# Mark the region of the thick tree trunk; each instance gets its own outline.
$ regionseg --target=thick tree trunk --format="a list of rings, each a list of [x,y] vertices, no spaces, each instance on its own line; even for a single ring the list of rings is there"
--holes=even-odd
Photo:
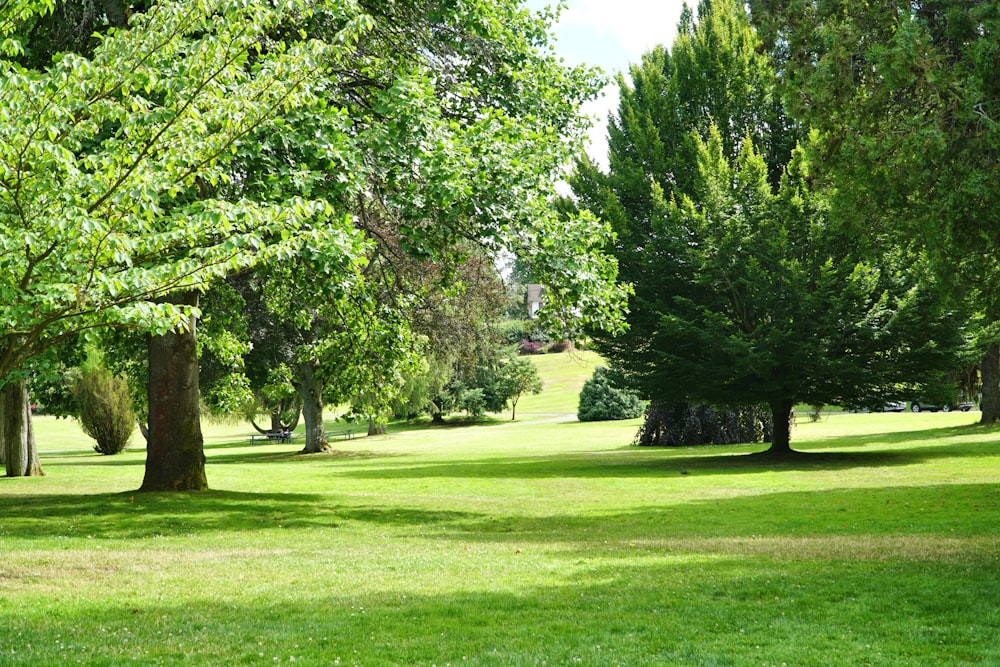
[[[993,424],[1000,420],[1000,343],[991,343],[986,350],[981,363],[982,390],[981,403],[982,414],[981,419],[981,424]]]
[[[205,467],[204,443],[200,423],[200,401],[195,322],[193,317],[186,332],[172,332],[162,336],[150,336],[147,345],[149,370],[148,393],[149,411],[146,466],[141,491],[173,491],[204,490],[208,488]],[[175,304],[197,305],[198,297],[195,292],[175,298]]]
[[[300,396],[302,400],[302,414],[305,425],[305,432],[306,440],[303,453],[316,453],[330,450],[323,420],[323,383],[316,375],[316,365],[314,361],[300,363],[298,375]]]
[[[40,476],[44,475],[39,461],[31,419],[30,409],[25,380],[8,384],[0,392],[0,447],[5,450],[4,463],[7,477]]]
[[[377,422],[374,416],[369,416],[369,423],[367,435],[369,436],[380,435],[384,435],[386,432],[386,427],[384,423]]]
[[[792,400],[774,400],[769,403],[772,412],[773,430],[771,447],[765,453],[770,456],[779,457],[786,457],[795,453],[790,446],[790,435],[791,415],[794,404]]]
[[[4,425],[6,412],[4,405],[4,400],[2,392],[0,392],[0,466],[6,468],[7,452],[8,447],[6,439],[6,430]]]

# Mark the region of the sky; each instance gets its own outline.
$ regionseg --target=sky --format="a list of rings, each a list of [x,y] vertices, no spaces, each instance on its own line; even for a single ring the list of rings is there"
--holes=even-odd
[[[672,45],[684,0],[569,0],[554,28],[556,52],[570,65],[585,64],[599,66],[611,77],[619,71],[627,71],[629,64],[639,61],[642,54],[658,44]],[[597,118],[590,135],[591,145],[587,151],[598,164],[607,165],[606,125],[609,111],[617,107],[617,87],[613,83],[605,88],[603,96],[585,107],[584,112]],[[555,0],[527,0],[527,6],[534,10],[555,4]]]

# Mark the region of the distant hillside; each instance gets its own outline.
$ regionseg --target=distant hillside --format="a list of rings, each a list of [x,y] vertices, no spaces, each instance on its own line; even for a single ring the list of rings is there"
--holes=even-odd
[[[596,366],[604,364],[598,353],[586,351],[575,351],[560,353],[533,355],[528,356],[536,366],[543,380],[544,388],[541,394],[522,397],[518,403],[517,416],[529,417],[531,413],[558,414],[576,414],[579,394],[585,381],[591,377]]]

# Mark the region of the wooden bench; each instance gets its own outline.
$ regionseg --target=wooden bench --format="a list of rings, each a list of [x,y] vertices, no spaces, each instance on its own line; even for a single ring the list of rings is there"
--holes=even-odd
[[[252,434],[250,438],[251,445],[257,444],[257,442],[276,442],[287,443],[292,441],[295,436],[293,432],[287,432],[271,431],[271,432]]]
[[[339,437],[345,440],[353,439],[353,429],[342,429],[344,430],[332,431],[328,431],[324,433],[328,441],[329,440],[336,437]]]

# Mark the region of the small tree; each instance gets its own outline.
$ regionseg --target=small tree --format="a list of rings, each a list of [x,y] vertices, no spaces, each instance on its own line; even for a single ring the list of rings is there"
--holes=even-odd
[[[79,405],[78,420],[84,432],[96,441],[94,448],[97,452],[106,455],[118,454],[128,446],[136,423],[136,416],[133,409],[131,395],[128,383],[123,377],[114,375],[104,367],[85,367],[71,380],[71,389],[75,398]]]
[[[640,398],[634,391],[616,386],[611,373],[606,367],[596,367],[591,379],[586,381],[580,393],[578,411],[578,420],[585,421],[621,420],[636,418],[643,414],[644,406]]]
[[[503,397],[505,401],[510,403],[512,410],[512,422],[516,417],[516,406],[521,394],[539,394],[543,388],[543,384],[536,367],[530,360],[522,358],[513,358],[500,366],[498,370],[497,387],[498,393]]]

